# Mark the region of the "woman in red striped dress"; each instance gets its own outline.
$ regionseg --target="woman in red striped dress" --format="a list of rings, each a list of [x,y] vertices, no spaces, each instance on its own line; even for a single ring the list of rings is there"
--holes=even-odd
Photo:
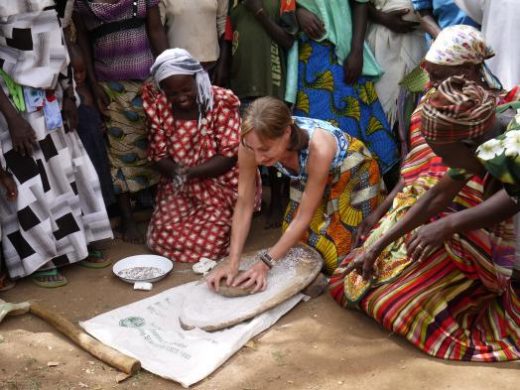
[[[430,355],[443,359],[485,361],[500,361],[520,359],[520,312],[519,289],[512,277],[514,257],[514,235],[512,219],[508,218],[490,228],[481,228],[444,236],[440,247],[425,243],[434,235],[430,232],[425,239],[425,229],[462,211],[477,210],[485,197],[484,188],[489,189],[489,177],[466,177],[450,190],[454,197],[450,204],[427,221],[428,225],[401,235],[395,240],[390,240],[398,225],[403,226],[406,214],[415,215],[411,208],[417,209],[418,199],[428,193],[433,194],[431,189],[438,184],[448,171],[420,134],[425,125],[423,121],[424,106],[420,105],[412,118],[412,149],[402,169],[403,188],[394,199],[393,206],[366,239],[363,246],[346,257],[331,279],[331,294],[341,305],[358,307],[388,329],[405,337],[412,343]],[[481,59],[472,66],[445,65],[440,67],[431,62],[428,65],[433,81],[438,84],[442,79],[464,71],[468,80],[478,74],[476,81],[490,93],[492,89],[490,78],[487,82],[481,72],[484,58],[491,53],[478,32],[457,27],[451,32],[456,39],[437,40],[432,47],[434,51],[441,47],[443,53],[459,53]],[[474,120],[468,128],[470,132],[476,131],[478,122]],[[465,42],[465,49],[456,48],[456,42]],[[450,175],[456,180],[457,170],[451,170]],[[433,90],[422,102],[430,101]]]

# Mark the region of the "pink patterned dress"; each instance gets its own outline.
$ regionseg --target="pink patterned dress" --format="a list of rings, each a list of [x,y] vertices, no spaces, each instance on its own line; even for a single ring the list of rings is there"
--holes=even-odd
[[[238,189],[238,169],[236,165],[232,169],[217,178],[193,179],[189,180],[180,188],[176,189],[171,179],[163,177],[159,183],[155,207],[147,234],[147,245],[153,251],[174,261],[185,262],[197,262],[202,257],[217,259],[227,254],[231,228],[231,222]],[[147,83],[143,90],[143,103],[149,125],[149,140],[148,159],[154,162],[168,158],[185,167],[193,167],[204,163],[216,155],[228,157],[237,157],[240,138],[239,100],[231,91],[218,87],[213,87],[214,107],[199,123],[195,120],[176,120],[173,116],[171,105],[163,93],[155,89],[153,85]]]

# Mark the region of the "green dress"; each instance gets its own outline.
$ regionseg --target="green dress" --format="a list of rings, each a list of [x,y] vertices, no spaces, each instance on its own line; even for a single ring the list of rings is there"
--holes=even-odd
[[[233,32],[231,79],[231,90],[242,100],[246,98],[255,98],[265,96],[273,96],[283,100],[285,93],[287,52],[275,42],[256,19],[254,14],[241,2],[236,0],[231,2],[229,14]],[[279,0],[263,0],[262,4],[265,14],[284,29],[291,34],[296,34],[298,27],[293,13],[286,9],[289,8]]]

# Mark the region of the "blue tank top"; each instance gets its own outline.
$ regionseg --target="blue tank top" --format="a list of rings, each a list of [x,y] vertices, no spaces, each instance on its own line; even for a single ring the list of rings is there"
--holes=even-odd
[[[347,151],[349,146],[349,142],[341,129],[337,128],[326,121],[316,119],[294,116],[293,118],[296,125],[301,129],[307,132],[310,144],[311,140],[316,128],[323,129],[335,137],[337,147],[335,156],[330,165],[329,171],[333,170],[343,164],[343,162],[347,155]],[[298,157],[300,170],[297,175],[293,174],[278,161],[274,166],[278,171],[294,180],[306,180],[308,175],[307,172],[307,164],[309,156],[309,147],[307,147],[298,151]]]

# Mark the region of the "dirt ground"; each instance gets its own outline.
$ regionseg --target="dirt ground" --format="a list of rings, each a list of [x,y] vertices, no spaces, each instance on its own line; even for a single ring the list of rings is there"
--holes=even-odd
[[[257,337],[208,378],[192,388],[199,390],[324,389],[496,389],[520,389],[519,363],[495,364],[461,363],[436,360],[425,355],[399,337],[390,333],[361,313],[340,309],[327,294],[316,299],[301,303],[271,328]],[[19,317],[7,318],[0,326],[0,389],[181,389],[180,385],[144,371],[120,384],[116,382],[117,372],[78,348],[42,321],[28,314]],[[156,284],[151,292],[133,291],[130,286],[116,279],[109,268],[102,270],[91,270],[75,265],[62,269],[70,282],[66,287],[53,290],[40,289],[27,280],[20,281],[13,290],[0,294],[0,299],[15,302],[34,298],[75,322],[87,319],[120,306],[139,300],[180,284],[195,280],[196,276],[189,271],[189,266],[180,264],[168,278]],[[263,218],[256,218],[247,250],[254,250],[271,245],[279,234],[276,230],[263,230]],[[130,255],[148,253],[145,247],[114,241],[107,253],[114,261]],[[49,362],[59,363],[50,367]]]

